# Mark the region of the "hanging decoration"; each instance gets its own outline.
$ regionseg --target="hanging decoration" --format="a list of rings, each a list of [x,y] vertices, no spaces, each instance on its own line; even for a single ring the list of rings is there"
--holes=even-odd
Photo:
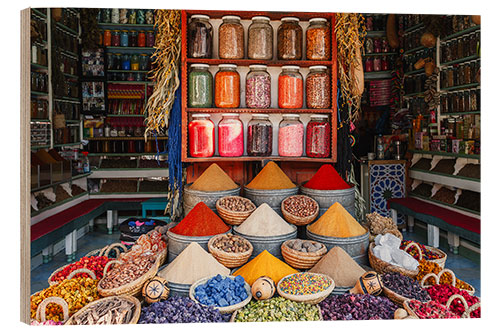
[[[153,93],[149,98],[144,112],[147,114],[146,123],[145,138],[147,140],[148,134],[154,131],[158,132],[162,129],[168,128],[170,111],[174,103],[175,97],[175,93],[180,84],[179,75],[179,61],[181,49],[181,12],[178,10],[155,10],[155,27],[157,31],[155,45],[155,51],[152,56],[152,65],[153,69],[150,73],[150,78],[156,82]]]
[[[366,34],[366,29],[364,21],[364,17],[360,14],[350,13],[337,13],[336,18],[335,31],[337,43],[337,50],[338,74],[342,96],[343,96],[340,107],[347,105],[349,106],[348,112],[347,123],[355,123],[360,116],[361,102],[361,98],[364,88],[364,83],[362,57],[364,38]]]

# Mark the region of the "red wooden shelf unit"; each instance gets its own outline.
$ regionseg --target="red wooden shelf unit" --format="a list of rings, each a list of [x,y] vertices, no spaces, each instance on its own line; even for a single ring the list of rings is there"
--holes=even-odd
[[[181,54],[181,78],[182,100],[181,104],[182,120],[182,162],[189,162],[255,161],[260,161],[264,159],[280,161],[335,163],[337,159],[337,72],[337,46],[334,32],[335,20],[335,13],[307,12],[236,11],[215,11],[193,10],[181,10],[181,25],[182,37]],[[188,84],[188,72],[190,63],[202,63],[214,66],[224,63],[228,63],[227,59],[195,59],[187,57],[187,27],[190,16],[197,14],[206,14],[212,19],[219,19],[226,15],[237,15],[243,20],[249,20],[254,16],[264,15],[269,17],[273,21],[278,21],[283,17],[292,16],[297,17],[302,21],[307,21],[312,18],[319,17],[325,18],[329,21],[331,32],[331,60],[325,61],[299,60],[288,61],[275,59],[266,61],[247,59],[230,60],[229,62],[244,67],[254,64],[265,64],[269,66],[295,65],[302,67],[307,67],[315,65],[323,65],[328,67],[331,75],[331,98],[332,104],[331,109],[278,109],[274,108],[264,109],[236,108],[232,109],[212,108],[188,108],[187,104]],[[216,156],[208,158],[194,158],[189,156],[188,149],[188,128],[189,114],[194,112],[213,113],[223,113],[228,111],[242,113],[317,113],[330,114],[332,132],[331,137],[331,154],[330,158],[288,157],[274,156],[260,157],[245,156],[237,157],[222,157]],[[215,28],[213,34],[217,33]]]

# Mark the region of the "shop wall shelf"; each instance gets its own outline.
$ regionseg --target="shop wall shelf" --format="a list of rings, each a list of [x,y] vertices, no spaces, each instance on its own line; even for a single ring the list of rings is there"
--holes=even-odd
[[[424,23],[422,22],[420,23],[419,23],[410,27],[405,30],[404,30],[403,34],[405,35],[409,33],[417,30],[423,27],[424,27]]]
[[[142,168],[132,169],[100,169],[93,171],[92,175],[89,176],[89,179],[110,178],[137,178],[160,177],[168,177],[169,173],[168,169],[165,165],[165,168],[147,169]]]
[[[67,77],[72,78],[78,79],[80,77],[77,75],[67,73],[63,73],[63,75]]]
[[[155,153],[89,153],[88,156],[101,156],[120,157],[125,157],[144,156],[154,156],[157,154]]]
[[[145,70],[107,70],[108,73],[140,73],[148,73],[151,71]]]
[[[480,111],[470,111],[466,112],[450,113],[442,113],[441,112],[440,117],[444,118],[454,116],[458,116],[474,114],[479,114],[482,112]]]
[[[137,51],[152,52],[156,49],[153,47],[131,47],[113,46],[108,46],[105,48],[109,51],[116,51],[114,52],[122,51]]]
[[[30,149],[32,150],[36,150],[50,148],[50,145],[38,145],[36,146],[31,146]]]
[[[414,150],[408,150],[411,152],[415,154],[425,154],[434,155],[449,156],[458,158],[479,159],[480,159],[480,155],[467,154],[447,153],[449,152],[434,151]]]
[[[365,72],[364,75],[364,79],[378,79],[391,78],[392,76],[392,70],[388,70],[390,71],[385,71],[369,72]]]
[[[470,61],[471,61],[481,58],[477,55],[473,55],[468,57],[457,59],[452,61],[446,62],[440,64],[440,67],[443,67],[459,63]]]
[[[462,89],[475,88],[480,86],[480,83],[472,83],[468,84],[456,86],[444,88],[440,88],[441,91],[447,91],[458,90]]]
[[[50,119],[46,118],[31,118],[30,121],[33,122],[50,122]]]
[[[80,120],[78,119],[73,119],[75,120],[71,119],[66,119],[65,122],[68,123],[80,123]]]
[[[404,76],[409,76],[419,74],[423,74],[425,72],[425,68],[422,68],[420,69],[407,72],[404,73]]]
[[[465,215],[480,219],[480,213],[452,204],[449,204],[436,200],[422,196],[411,193],[410,193],[409,197],[413,197],[436,205],[445,208],[452,210]]]
[[[73,37],[77,38],[78,36],[78,32],[59,22],[56,22],[56,27],[61,29],[63,31],[69,34],[69,35],[73,35]]]
[[[48,16],[39,10],[35,8],[31,8],[32,15],[33,14],[37,16],[41,19],[45,20],[47,17]]]
[[[125,28],[129,29],[133,28],[137,28],[137,30],[153,29],[155,25],[147,24],[128,24],[110,23],[98,23],[98,26],[105,29],[108,28],[112,30],[115,30],[121,28]]]
[[[31,91],[31,95],[37,96],[48,97],[48,93],[47,92],[43,92]]]
[[[386,32],[385,30],[382,30],[378,31],[367,31],[366,33],[366,37],[372,38],[373,37],[382,37],[386,36]]]
[[[50,206],[38,211],[31,214],[31,226],[45,219],[46,218],[51,216],[78,204],[79,203],[89,199],[89,192],[84,192],[76,196],[72,197],[58,203],[54,203],[54,204]]]
[[[83,178],[88,177],[93,173],[91,172],[87,173],[86,173],[73,176],[70,178],[55,182],[51,184],[42,186],[37,188],[32,188],[31,190],[32,194],[33,192],[37,192],[48,188],[54,187],[58,185],[74,181],[75,180]]]
[[[61,54],[64,56],[75,59],[76,60],[78,60],[78,54],[73,52],[69,51],[59,48]]]
[[[228,162],[232,161],[255,162],[266,160],[281,161],[308,162],[327,163],[331,163],[331,158],[312,158],[304,156],[300,157],[293,157],[271,156],[249,156],[231,157],[227,157],[213,156],[215,157],[200,158],[188,157],[183,161],[188,162]]]
[[[426,47],[424,46],[420,46],[415,48],[414,48],[404,52],[404,56],[405,55],[413,53],[426,49]]]
[[[101,137],[87,138],[83,138],[86,140],[105,141],[128,140],[135,140],[139,141],[140,140],[144,140],[144,137],[142,136],[140,137]],[[169,138],[165,136],[160,136],[162,137],[157,137],[158,140],[164,140]],[[148,137],[148,140],[154,140],[154,138],[152,137]]]
[[[108,114],[105,116],[110,117],[144,117],[147,115],[143,114]]]
[[[363,55],[364,57],[373,56],[390,56],[399,54],[396,52],[388,52],[386,53],[366,53]]]
[[[404,95],[404,99],[405,98],[420,97],[421,95],[423,98],[424,92],[415,92],[417,93],[412,93]]]
[[[409,174],[410,178],[411,178],[423,181],[441,184],[453,187],[472,191],[477,192],[481,192],[481,187],[480,180],[457,176],[451,175],[447,175],[430,171],[410,170]]]
[[[151,81],[107,81],[108,83],[115,84],[143,84],[152,85],[155,83]]]
[[[75,142],[71,143],[67,143],[59,144],[54,144],[53,147],[62,147],[73,146],[80,145],[83,143],[79,142]]]
[[[248,66],[254,64],[264,64],[270,67],[280,67],[286,65],[293,65],[301,67],[308,67],[316,65],[332,66],[332,61],[328,61],[298,60],[267,60],[239,59],[209,59],[187,58],[186,61],[189,64],[194,63],[207,64],[212,66],[216,66],[220,64],[225,64],[229,63],[234,64],[238,66]]]
[[[475,25],[477,26],[473,26],[458,32],[447,36],[441,39],[441,42],[445,42],[446,41],[469,33],[480,29],[480,25]]]
[[[78,103],[80,103],[80,102],[79,98],[69,97],[56,97],[55,96],[54,101],[59,102]]]
[[[90,197],[93,199],[100,199],[121,198],[148,198],[167,197],[167,192],[163,193],[157,193],[153,194],[147,193],[132,192],[120,193],[107,193],[100,192],[96,193],[90,193]]]
[[[229,112],[248,113],[315,113],[328,114],[332,113],[332,109],[291,109],[269,108],[265,109],[261,108],[257,109],[251,108],[186,108],[186,111],[190,113],[225,113]]]
[[[31,67],[36,69],[47,70],[48,70],[48,67],[46,66],[34,63],[31,63]]]

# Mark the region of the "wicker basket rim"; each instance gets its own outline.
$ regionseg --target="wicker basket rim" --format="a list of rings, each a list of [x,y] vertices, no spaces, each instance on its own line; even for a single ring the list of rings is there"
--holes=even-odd
[[[65,325],[74,325],[71,323],[75,320],[74,318],[81,314],[85,311],[92,306],[108,300],[111,298],[121,298],[131,302],[135,305],[135,309],[131,319],[127,324],[133,324],[137,323],[140,317],[141,311],[141,304],[139,300],[135,297],[128,295],[117,295],[113,296],[110,296],[99,299],[89,303],[82,308],[69,318]]]
[[[302,273],[293,273],[286,276],[281,279],[276,286],[279,295],[287,299],[294,301],[300,302],[304,302],[313,301],[328,296],[332,292],[335,287],[335,283],[332,278],[325,274],[308,272],[310,274],[323,276],[330,280],[331,282],[330,286],[326,289],[318,293],[309,295],[293,295],[286,293],[281,290],[280,286],[283,280],[293,275],[300,274]]]
[[[404,268],[399,266],[393,265],[382,260],[375,256],[373,252],[373,248],[375,245],[374,241],[369,244],[368,251],[368,252],[370,263],[373,261],[373,265],[371,265],[377,272],[377,267],[373,267],[375,266],[379,266],[378,269],[381,270],[385,270],[389,268],[393,271],[397,271],[402,273],[411,277],[416,276],[418,273],[418,269],[416,270],[408,270]]]
[[[287,215],[297,221],[305,221],[314,220],[319,214],[320,207],[319,206],[318,202],[314,199],[306,195],[301,194],[297,194],[288,197],[283,200],[280,205],[283,215]],[[293,214],[284,209],[284,202],[288,199],[293,197],[305,197],[311,199],[315,204],[315,210],[311,215],[304,217],[300,217]]]
[[[241,253],[236,253],[226,252],[217,248],[213,246],[213,243],[218,239],[216,238],[221,237],[225,235],[225,234],[221,235],[217,235],[212,237],[209,241],[207,245],[210,253],[214,253],[219,256],[229,258],[240,259],[238,258],[244,257],[253,253],[253,245],[245,238],[239,235],[232,235],[241,238],[245,243],[249,245],[249,250],[246,251]]]
[[[218,310],[222,313],[230,313],[242,308],[251,301],[252,297],[251,288],[249,284],[245,281],[244,287],[247,292],[247,298],[239,303],[232,305],[224,307],[213,307]],[[192,284],[189,290],[189,297],[194,301],[201,304],[194,295],[195,289],[198,286],[206,282],[217,275],[213,275],[215,276],[206,277],[199,280]],[[226,275],[221,275],[221,276],[229,278],[233,280],[237,277],[236,276]]]
[[[291,239],[286,241],[282,243],[281,247],[282,253],[284,250],[292,254],[297,256],[306,257],[311,257],[313,258],[317,256],[321,256],[327,252],[327,248],[326,247],[323,243],[313,240],[307,240],[309,241],[320,244],[321,248],[318,250],[314,252],[301,252],[293,249],[288,246],[288,244],[292,241],[297,240],[297,238],[295,239]]]
[[[217,210],[221,209],[224,213],[232,215],[239,217],[248,215],[257,209],[256,205],[249,199],[241,196],[233,195],[223,197],[219,198],[216,202],[216,206]],[[228,209],[223,207],[220,205],[220,201],[226,198],[240,198],[245,200],[243,201],[248,201],[253,207],[251,210],[242,212],[234,211]]]
[[[382,286],[383,291],[387,296],[389,298],[393,298],[397,300],[400,304],[403,304],[403,302],[410,299],[395,292],[389,288],[385,286]]]

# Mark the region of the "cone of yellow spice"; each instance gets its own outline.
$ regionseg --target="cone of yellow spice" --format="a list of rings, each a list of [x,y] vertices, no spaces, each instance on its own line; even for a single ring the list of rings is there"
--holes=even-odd
[[[340,203],[336,202],[315,222],[307,227],[309,231],[315,234],[323,236],[343,238],[360,236],[366,234],[367,230],[360,225]]]
[[[251,189],[262,190],[271,190],[286,189],[295,188],[296,186],[289,178],[279,167],[275,162],[271,161],[266,164],[265,166],[246,187]]]
[[[264,250],[252,260],[233,273],[234,276],[241,275],[250,286],[261,276],[267,276],[273,280],[276,284],[285,276],[299,272],[274,256],[266,250]]]
[[[238,186],[229,176],[226,172],[215,163],[213,163],[202,173],[190,187],[193,190],[209,192],[222,191],[230,190],[238,188]]]

